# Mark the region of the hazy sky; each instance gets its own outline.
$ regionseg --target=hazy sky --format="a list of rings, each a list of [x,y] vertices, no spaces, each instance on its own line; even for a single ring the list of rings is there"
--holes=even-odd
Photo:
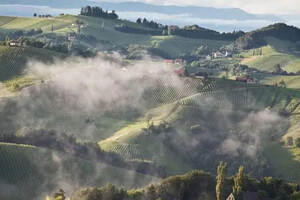
[[[183,6],[184,5],[210,6],[217,7],[233,7],[240,8],[246,11],[253,13],[258,13],[265,14],[263,13],[272,14],[296,14],[300,15],[300,0],[184,0],[186,1],[178,0],[131,0],[134,1],[144,2],[158,4],[179,5]],[[129,1],[127,0],[109,0],[117,2],[123,1]]]

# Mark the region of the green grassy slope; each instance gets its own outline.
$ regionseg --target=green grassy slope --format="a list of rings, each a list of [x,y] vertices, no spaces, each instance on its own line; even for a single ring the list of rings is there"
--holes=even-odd
[[[181,173],[193,169],[188,157],[181,151],[179,146],[177,147],[172,146],[166,142],[166,137],[169,141],[167,134],[150,134],[144,131],[150,125],[147,121],[150,117],[154,126],[158,126],[165,121],[169,123],[172,127],[176,127],[177,131],[171,136],[177,140],[185,140],[185,137],[194,137],[189,128],[195,126],[201,123],[200,127],[204,126],[203,122],[205,122],[205,127],[215,131],[210,133],[212,137],[218,137],[218,126],[211,124],[214,121],[220,121],[217,114],[214,113],[230,111],[232,109],[236,110],[236,114],[234,114],[232,119],[241,118],[248,113],[241,110],[261,109],[268,108],[278,110],[285,110],[293,114],[298,108],[297,102],[300,102],[300,93],[294,90],[276,88],[261,86],[246,89],[244,85],[240,85],[233,81],[219,80],[210,86],[217,90],[222,90],[219,92],[206,92],[202,96],[208,96],[216,101],[217,107],[211,103],[201,108],[201,101],[197,109],[197,95],[185,98],[174,103],[168,104],[151,110],[143,117],[139,119],[134,123],[118,131],[111,137],[99,142],[100,147],[105,150],[115,152],[130,160],[135,159],[147,160],[165,166],[170,174]],[[232,99],[233,104],[238,105],[228,110],[225,99]],[[285,133],[276,133],[279,141]],[[207,151],[207,149],[197,148],[196,152]],[[249,96],[248,102],[243,97],[247,92]],[[295,128],[297,123],[292,123],[290,129]],[[254,103],[249,107],[249,101],[251,98]],[[294,119],[290,118],[291,122]]]
[[[36,60],[40,61],[49,62],[53,61],[54,57],[57,58],[63,58],[66,56],[63,54],[52,51],[44,49],[29,47],[22,48],[20,47],[16,47],[0,46],[0,81],[3,81],[8,80],[16,76],[22,75],[23,71],[25,68],[27,61],[32,60]]]
[[[193,50],[203,45],[204,46],[208,46],[210,50],[216,50],[220,48],[221,46],[229,44],[231,42],[225,41],[210,40],[200,39],[193,39],[185,38],[177,36],[153,36],[151,39],[151,44],[155,47],[160,49],[175,57],[177,57],[183,54],[184,53],[189,53]]]
[[[300,69],[300,56],[299,52],[295,48],[295,44],[288,41],[284,41],[273,38],[267,38],[268,45],[261,48],[262,50],[262,55],[253,55],[253,53],[259,49],[252,49],[242,53],[242,56],[246,58],[242,60],[242,64],[245,64],[253,68],[257,68],[257,69],[271,72],[274,70],[274,66],[278,64],[282,67],[282,69],[288,72],[298,72]]]
[[[47,193],[52,193],[54,189],[75,183],[88,186],[97,185],[106,185],[107,183],[111,183],[128,188],[135,188],[143,186],[157,180],[157,178],[147,176],[131,171],[92,161],[76,158],[56,152],[38,148],[31,146],[0,143],[0,184],[9,186],[13,191],[6,193],[0,189],[0,198],[9,199],[25,199],[35,197],[39,194],[46,192]],[[31,195],[26,197],[23,195]],[[64,185],[59,185],[63,183]]]
[[[3,21],[3,24],[0,24],[0,28],[5,31],[20,30],[28,30],[34,28],[41,28],[46,33],[51,32],[52,24],[55,33],[64,35],[71,32],[78,32],[77,27],[72,25],[77,20],[83,21],[87,27],[81,29],[82,34],[94,36],[98,41],[97,48],[104,50],[109,49],[116,46],[121,47],[125,47],[132,44],[136,44],[146,46],[159,48],[175,58],[179,56],[180,54],[190,52],[202,45],[207,45],[213,49],[217,49],[222,46],[229,43],[224,41],[207,40],[197,39],[191,39],[171,36],[153,37],[149,35],[131,34],[119,32],[114,29],[114,26],[124,24],[131,27],[142,29],[148,29],[141,25],[125,20],[114,20],[91,17],[81,16],[66,15],[64,16],[49,18],[27,18],[5,17],[0,17],[0,21]]]

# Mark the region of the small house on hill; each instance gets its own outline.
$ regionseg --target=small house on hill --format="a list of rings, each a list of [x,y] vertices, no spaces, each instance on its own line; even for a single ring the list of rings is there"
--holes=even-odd
[[[13,40],[9,41],[9,46],[12,47],[21,47],[22,45],[22,43],[16,40]]]
[[[171,25],[170,27],[169,25],[169,29],[173,31],[181,29],[178,27],[180,26],[175,25]]]
[[[227,198],[226,200],[236,200],[232,192]]]
[[[166,58],[165,63],[169,64],[173,64],[175,62],[171,59],[167,59]]]
[[[204,79],[208,78],[208,73],[206,72],[200,72],[202,71],[195,73],[194,76],[196,78],[206,78]]]
[[[236,77],[236,81],[239,82],[244,82],[250,84],[255,84],[256,82],[252,77],[248,76],[243,76],[245,77]]]
[[[225,56],[222,52],[216,51],[218,52],[214,52],[212,53],[213,57],[213,58],[217,59],[215,58],[224,58]]]
[[[181,59],[175,59],[174,62],[176,64],[182,64],[183,62],[183,60]]]
[[[260,199],[257,193],[255,192],[243,192],[242,196],[243,198],[241,199],[246,200],[260,200]],[[232,192],[227,198],[226,200],[236,200],[235,196],[234,196]]]
[[[76,38],[76,34],[74,33],[69,33],[67,37],[68,41],[74,41]]]
[[[184,76],[184,69],[182,68],[180,68],[173,71],[179,76]]]
[[[177,59],[173,60],[171,59],[167,59],[166,58],[165,63],[170,64],[175,64],[179,65],[183,64],[183,60],[181,59]]]

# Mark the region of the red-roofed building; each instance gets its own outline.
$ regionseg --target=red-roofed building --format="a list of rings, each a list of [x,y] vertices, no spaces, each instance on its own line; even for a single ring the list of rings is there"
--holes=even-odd
[[[169,29],[173,31],[180,29],[179,26],[175,25],[171,25],[170,27],[169,25]]]
[[[236,81],[240,82],[244,82],[249,84],[253,84],[257,82],[251,77],[249,76],[245,76],[243,77],[236,77]]]
[[[174,64],[174,60],[170,59],[167,59],[166,58],[165,63],[170,64]]]
[[[173,71],[179,76],[184,76],[184,69],[182,68],[180,68]]]

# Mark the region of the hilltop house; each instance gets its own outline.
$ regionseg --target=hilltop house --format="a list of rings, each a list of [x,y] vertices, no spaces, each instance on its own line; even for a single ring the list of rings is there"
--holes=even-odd
[[[235,200],[235,198],[232,192],[227,198],[226,200]]]
[[[179,65],[183,64],[183,59],[173,59],[175,60],[170,59],[166,59],[165,62],[165,63],[170,64],[175,64]]]
[[[208,73],[206,72],[200,72],[202,71],[195,73],[193,76],[196,78],[206,78],[204,79],[208,78]]]
[[[260,199],[257,193],[255,192],[243,192],[242,196],[243,198],[241,199],[246,200],[258,200]],[[232,192],[227,198],[226,200],[236,200],[236,199],[233,194]]]
[[[212,56],[208,55],[207,55],[205,59],[208,60],[212,60]]]
[[[68,41],[74,41],[76,38],[76,34],[74,33],[69,33],[67,37],[68,39]]]
[[[226,56],[221,52],[219,51],[216,52],[214,52],[213,51],[212,56],[214,59],[218,58],[222,58]]]
[[[22,46],[22,42],[16,40],[13,40],[9,41],[9,46],[12,47],[21,47]]]
[[[232,57],[233,53],[229,51],[225,51],[224,53],[219,51],[215,52],[213,52],[212,55],[212,57],[216,59],[217,58],[219,58]]]
[[[250,84],[254,84],[257,82],[254,80],[255,79],[251,77],[247,75],[247,76],[240,77],[236,77],[236,81],[239,82],[244,82]]]
[[[170,25],[169,28],[171,31],[179,30],[180,29],[179,26],[175,25]]]
[[[184,76],[184,69],[182,68],[180,68],[173,71],[177,74],[177,75],[181,77]]]
[[[225,53],[225,57],[232,57],[233,53],[229,51],[226,51]]]

